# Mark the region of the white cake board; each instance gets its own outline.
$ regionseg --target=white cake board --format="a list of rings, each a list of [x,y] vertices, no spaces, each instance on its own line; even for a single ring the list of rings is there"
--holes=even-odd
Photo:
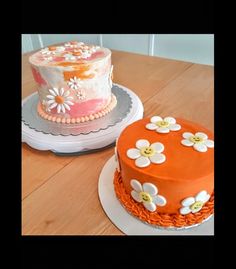
[[[128,115],[120,122],[115,125],[110,127],[105,130],[101,130],[95,133],[90,133],[86,135],[81,135],[75,136],[71,135],[65,136],[59,135],[57,136],[49,134],[45,134],[30,128],[22,122],[22,142],[26,143],[33,148],[40,150],[49,150],[58,153],[62,154],[87,152],[92,152],[110,145],[115,142],[116,139],[124,128],[135,121],[143,118],[143,106],[141,101],[137,95],[129,89],[123,86],[118,84],[113,84],[120,87],[127,92],[130,96],[132,100],[132,107]],[[28,100],[32,95],[38,93],[34,93],[23,100],[22,104]]]
[[[113,182],[115,169],[116,167],[115,156],[112,156],[106,163],[103,168],[100,175],[98,185],[98,191],[100,200],[103,208],[105,212],[109,218],[117,228],[127,235],[214,235],[214,216],[205,222],[195,227],[179,230],[171,230],[155,228],[150,225],[146,224],[135,217],[128,213],[125,209],[120,203],[115,194]]]

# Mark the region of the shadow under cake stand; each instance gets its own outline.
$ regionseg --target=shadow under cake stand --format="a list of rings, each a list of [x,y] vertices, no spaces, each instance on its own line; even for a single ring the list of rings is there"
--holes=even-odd
[[[116,139],[120,134],[124,128],[135,121],[143,118],[143,106],[141,101],[137,95],[129,89],[119,84],[113,84],[112,93],[117,97],[117,105],[113,110],[102,118],[87,122],[76,124],[66,124],[51,122],[40,117],[37,112],[38,96],[37,92],[33,93],[22,101],[22,142],[26,143],[31,147],[40,150],[49,150],[58,155],[79,155],[101,150],[114,145]]]
[[[108,217],[116,227],[126,235],[214,235],[214,217],[212,214],[210,217],[200,224],[197,224],[187,228],[178,229],[172,228],[166,228],[156,227],[148,224],[129,214],[126,210],[121,204],[116,196],[113,183],[116,166],[115,156],[113,155],[106,163],[101,171],[98,183],[98,192],[100,201],[103,208],[105,212]]]

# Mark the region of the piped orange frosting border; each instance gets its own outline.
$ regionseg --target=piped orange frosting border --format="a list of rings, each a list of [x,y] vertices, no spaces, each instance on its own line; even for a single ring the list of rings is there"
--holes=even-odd
[[[115,96],[115,95],[112,94],[110,103],[102,110],[96,113],[81,117],[72,118],[57,116],[53,116],[48,114],[43,110],[40,101],[38,104],[37,111],[38,109],[38,114],[43,118],[47,120],[59,123],[66,123],[68,124],[81,123],[94,120],[100,118],[104,116],[113,110],[117,104],[117,100]]]
[[[208,202],[202,207],[201,211],[195,213],[191,213],[186,215],[176,214],[169,214],[154,212],[150,212],[143,207],[143,205],[133,200],[131,196],[126,191],[120,174],[116,169],[114,176],[114,187],[116,195],[119,200],[129,213],[130,213],[141,220],[149,224],[158,226],[162,226],[166,228],[171,227],[176,227],[178,228],[190,226],[201,223],[211,215],[214,213],[214,192]]]

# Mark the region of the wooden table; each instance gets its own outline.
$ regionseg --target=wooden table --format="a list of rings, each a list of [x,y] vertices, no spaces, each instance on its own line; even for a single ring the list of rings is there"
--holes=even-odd
[[[98,196],[98,178],[103,166],[114,153],[113,147],[98,153],[74,157],[59,157],[48,151],[38,151],[23,143],[22,148],[22,235],[122,235],[123,233],[116,228],[103,211]],[[140,97],[144,105],[145,117],[149,117],[153,115],[181,117],[197,122],[210,129],[214,130],[214,120],[213,116],[214,108],[214,68],[210,66],[191,63],[118,51],[112,51],[112,61],[114,65],[114,81],[131,89]],[[28,62],[29,53],[22,56],[22,99],[34,92],[36,88]]]

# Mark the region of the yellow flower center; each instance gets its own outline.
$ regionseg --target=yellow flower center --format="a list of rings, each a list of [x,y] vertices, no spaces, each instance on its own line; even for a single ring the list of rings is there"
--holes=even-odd
[[[56,96],[55,98],[55,102],[59,104],[63,104],[64,102],[64,98],[61,96]]]
[[[142,147],[140,150],[141,155],[145,157],[150,157],[154,155],[155,155],[155,150],[151,147]]]
[[[198,136],[193,136],[189,138],[190,141],[194,143],[199,143],[203,142],[203,138],[202,138]]]
[[[146,202],[151,203],[152,202],[152,198],[149,193],[145,192],[140,192],[139,195],[143,202]]]
[[[160,127],[164,127],[162,128],[167,127],[170,125],[167,121],[162,120],[164,121],[160,121],[156,122],[156,125]]]
[[[193,205],[190,206],[191,210],[197,210],[202,207],[204,203],[200,201],[195,202]]]

